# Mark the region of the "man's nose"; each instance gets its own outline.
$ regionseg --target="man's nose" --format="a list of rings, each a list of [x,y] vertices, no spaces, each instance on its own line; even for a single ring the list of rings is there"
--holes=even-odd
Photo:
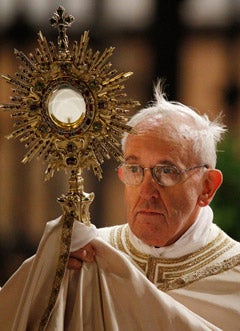
[[[140,185],[140,195],[142,198],[147,200],[153,198],[158,198],[159,196],[158,185],[153,178],[151,173],[150,169],[145,169],[144,171],[144,175],[142,183]]]

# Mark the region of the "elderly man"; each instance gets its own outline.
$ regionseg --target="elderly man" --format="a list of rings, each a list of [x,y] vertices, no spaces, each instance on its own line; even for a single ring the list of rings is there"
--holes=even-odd
[[[127,210],[127,224],[97,230],[99,235],[114,247],[126,254],[136,266],[140,268],[149,280],[155,284],[158,289],[165,291],[172,297],[223,330],[239,330],[240,308],[240,244],[228,237],[218,226],[213,223],[213,213],[209,205],[222,181],[222,172],[216,169],[216,152],[217,144],[225,130],[221,124],[209,120],[207,116],[201,116],[189,108],[179,103],[167,102],[159,86],[156,90],[156,103],[150,107],[142,110],[130,120],[129,124],[134,128],[135,133],[124,137],[123,142],[124,162],[118,169],[119,177],[125,185],[125,198]],[[81,261],[92,261],[94,254],[91,245],[85,247],[72,253],[68,268],[81,268]]]
[[[93,226],[89,228],[78,222],[74,223],[70,258],[58,299],[51,315],[47,330],[144,330],[229,330],[239,330],[240,306],[240,244],[229,237],[213,223],[213,213],[209,205],[222,181],[222,172],[216,169],[216,147],[224,131],[223,126],[216,122],[210,122],[207,116],[201,116],[189,108],[179,103],[167,102],[159,86],[156,89],[156,102],[148,108],[144,109],[134,116],[129,123],[135,131],[123,138],[124,163],[118,167],[119,178],[125,185],[125,196],[127,211],[127,224],[99,229]],[[33,331],[39,318],[39,311],[44,310],[46,291],[50,291],[56,256],[54,250],[60,231],[59,221],[52,221],[45,233],[36,257],[26,262],[0,292],[0,309],[5,310],[9,327],[13,325],[16,330],[28,329]],[[15,311],[17,317],[11,318]]]

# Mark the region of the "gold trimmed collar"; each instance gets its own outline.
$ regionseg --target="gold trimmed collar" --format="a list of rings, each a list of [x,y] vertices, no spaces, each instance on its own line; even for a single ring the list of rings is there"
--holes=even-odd
[[[195,281],[230,269],[240,263],[240,248],[238,243],[225,234],[222,230],[218,229],[215,239],[211,241],[206,245],[199,249],[189,254],[176,258],[159,258],[143,253],[136,249],[130,240],[129,235],[129,229],[128,224],[112,227],[110,234],[110,243],[112,246],[128,255],[135,264],[140,268],[150,281],[154,283],[159,289],[166,291],[182,287]],[[233,253],[229,254],[230,250]]]

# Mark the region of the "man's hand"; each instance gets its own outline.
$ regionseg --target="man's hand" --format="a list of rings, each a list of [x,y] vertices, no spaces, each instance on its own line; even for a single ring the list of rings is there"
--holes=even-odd
[[[83,261],[84,262],[93,262],[95,258],[95,251],[91,244],[90,243],[79,249],[76,251],[70,253],[68,264],[68,269],[79,270],[81,269]]]

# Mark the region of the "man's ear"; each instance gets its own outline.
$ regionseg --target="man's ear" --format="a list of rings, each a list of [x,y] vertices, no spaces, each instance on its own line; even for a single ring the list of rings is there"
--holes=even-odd
[[[205,172],[203,179],[203,185],[202,192],[199,196],[198,201],[198,205],[202,207],[208,205],[212,200],[217,190],[221,185],[223,180],[223,176],[221,171],[217,169],[210,169]]]

